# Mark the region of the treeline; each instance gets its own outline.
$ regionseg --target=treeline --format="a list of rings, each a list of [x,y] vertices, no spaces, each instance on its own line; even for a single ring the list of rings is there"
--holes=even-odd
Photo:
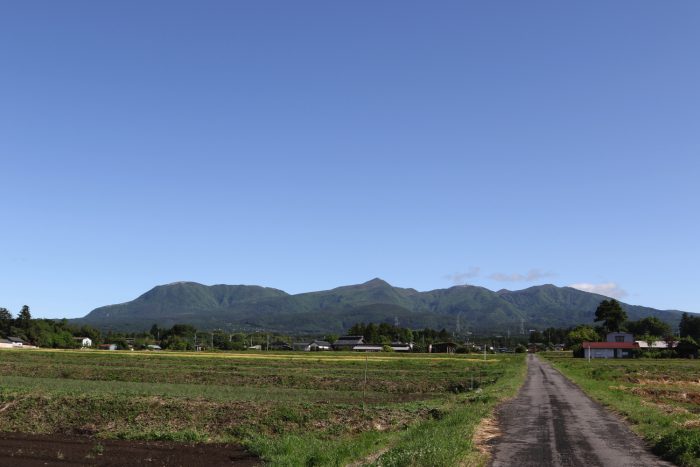
[[[32,319],[29,306],[24,305],[15,318],[7,308],[0,308],[0,338],[17,337],[32,345],[47,348],[76,348],[82,345],[74,337],[90,337],[94,341],[99,339],[100,332],[89,326],[78,327],[69,325],[67,320]]]
[[[366,324],[361,322],[352,326],[348,331],[348,335],[352,335],[363,336],[366,343],[377,344],[390,344],[393,342],[401,342],[405,343],[418,342],[429,344],[436,342],[443,342],[452,339],[452,335],[444,329],[437,331],[432,329],[426,328],[422,330],[413,330],[397,326],[387,323],[382,323],[376,324],[371,322]]]
[[[226,332],[222,330],[206,331],[199,331],[194,326],[187,324],[177,324],[170,328],[162,328],[154,324],[146,335],[158,341],[163,349],[176,350],[195,350],[199,349],[224,350],[244,350],[250,347],[259,346],[264,349],[281,342],[291,345],[292,341],[291,337],[283,334],[258,332],[247,333],[243,332]]]

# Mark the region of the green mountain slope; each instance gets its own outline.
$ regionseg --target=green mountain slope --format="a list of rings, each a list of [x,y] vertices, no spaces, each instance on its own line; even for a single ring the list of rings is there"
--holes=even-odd
[[[84,317],[73,321],[105,329],[126,330],[143,330],[156,323],[162,326],[170,326],[176,323],[190,323],[202,329],[265,330],[295,333],[341,333],[357,322],[397,322],[411,328],[442,328],[480,333],[510,331],[517,334],[522,324],[526,329],[540,329],[551,326],[561,327],[593,322],[594,311],[604,297],[568,287],[544,285],[516,291],[503,290],[496,292],[477,286],[460,286],[424,292],[394,287],[379,278],[360,284],[340,287],[329,290],[291,295],[277,289],[242,285],[221,285],[207,286],[192,282],[181,282],[156,287],[130,302],[97,308]],[[682,313],[674,310],[667,311],[623,304],[632,320],[648,316],[655,316],[676,326]]]

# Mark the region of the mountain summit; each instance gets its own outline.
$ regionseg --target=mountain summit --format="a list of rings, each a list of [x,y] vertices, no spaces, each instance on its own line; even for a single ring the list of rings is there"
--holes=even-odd
[[[482,287],[467,285],[421,292],[414,289],[394,287],[382,279],[375,278],[360,284],[343,286],[328,290],[291,295],[279,289],[247,285],[205,285],[194,282],[179,282],[157,286],[129,302],[101,307],[74,321],[105,329],[138,331],[146,329],[155,323],[166,327],[180,322],[192,324],[201,329],[224,329],[265,330],[295,333],[341,333],[357,322],[398,322],[403,326],[414,328],[430,327],[440,329],[468,331],[475,333],[504,332],[518,333],[522,329],[542,329],[549,326],[564,327],[579,324],[592,324],[597,305],[607,297],[568,287],[559,287],[549,284],[513,291],[503,289],[496,292]],[[623,304],[631,321],[653,315],[675,326],[682,312]]]

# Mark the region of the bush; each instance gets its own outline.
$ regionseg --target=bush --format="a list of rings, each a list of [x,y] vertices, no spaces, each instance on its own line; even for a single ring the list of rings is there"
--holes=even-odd
[[[636,356],[643,358],[659,359],[670,358],[674,358],[678,356],[675,350],[667,349],[658,349],[656,350],[640,351],[636,351]]]
[[[579,358],[583,358],[585,355],[584,349],[581,344],[576,344],[571,347],[573,357]]]
[[[680,465],[697,465],[697,461],[700,457],[700,432],[689,430],[678,430],[664,436],[658,441],[654,447],[654,452],[664,458],[672,461]]]
[[[698,354],[698,350],[699,346],[693,338],[689,337],[682,337],[675,349],[678,356],[684,358],[697,358]]]

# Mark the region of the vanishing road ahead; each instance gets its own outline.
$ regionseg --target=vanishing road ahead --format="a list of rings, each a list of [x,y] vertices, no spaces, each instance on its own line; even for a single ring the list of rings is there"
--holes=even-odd
[[[633,466],[669,466],[673,465],[661,460],[646,449],[641,440],[628,429],[624,423],[588,397],[576,386],[549,365],[533,355],[529,355],[527,379],[518,396],[501,407],[498,414],[501,436],[495,440],[492,467],[559,466],[608,466],[612,467]]]

